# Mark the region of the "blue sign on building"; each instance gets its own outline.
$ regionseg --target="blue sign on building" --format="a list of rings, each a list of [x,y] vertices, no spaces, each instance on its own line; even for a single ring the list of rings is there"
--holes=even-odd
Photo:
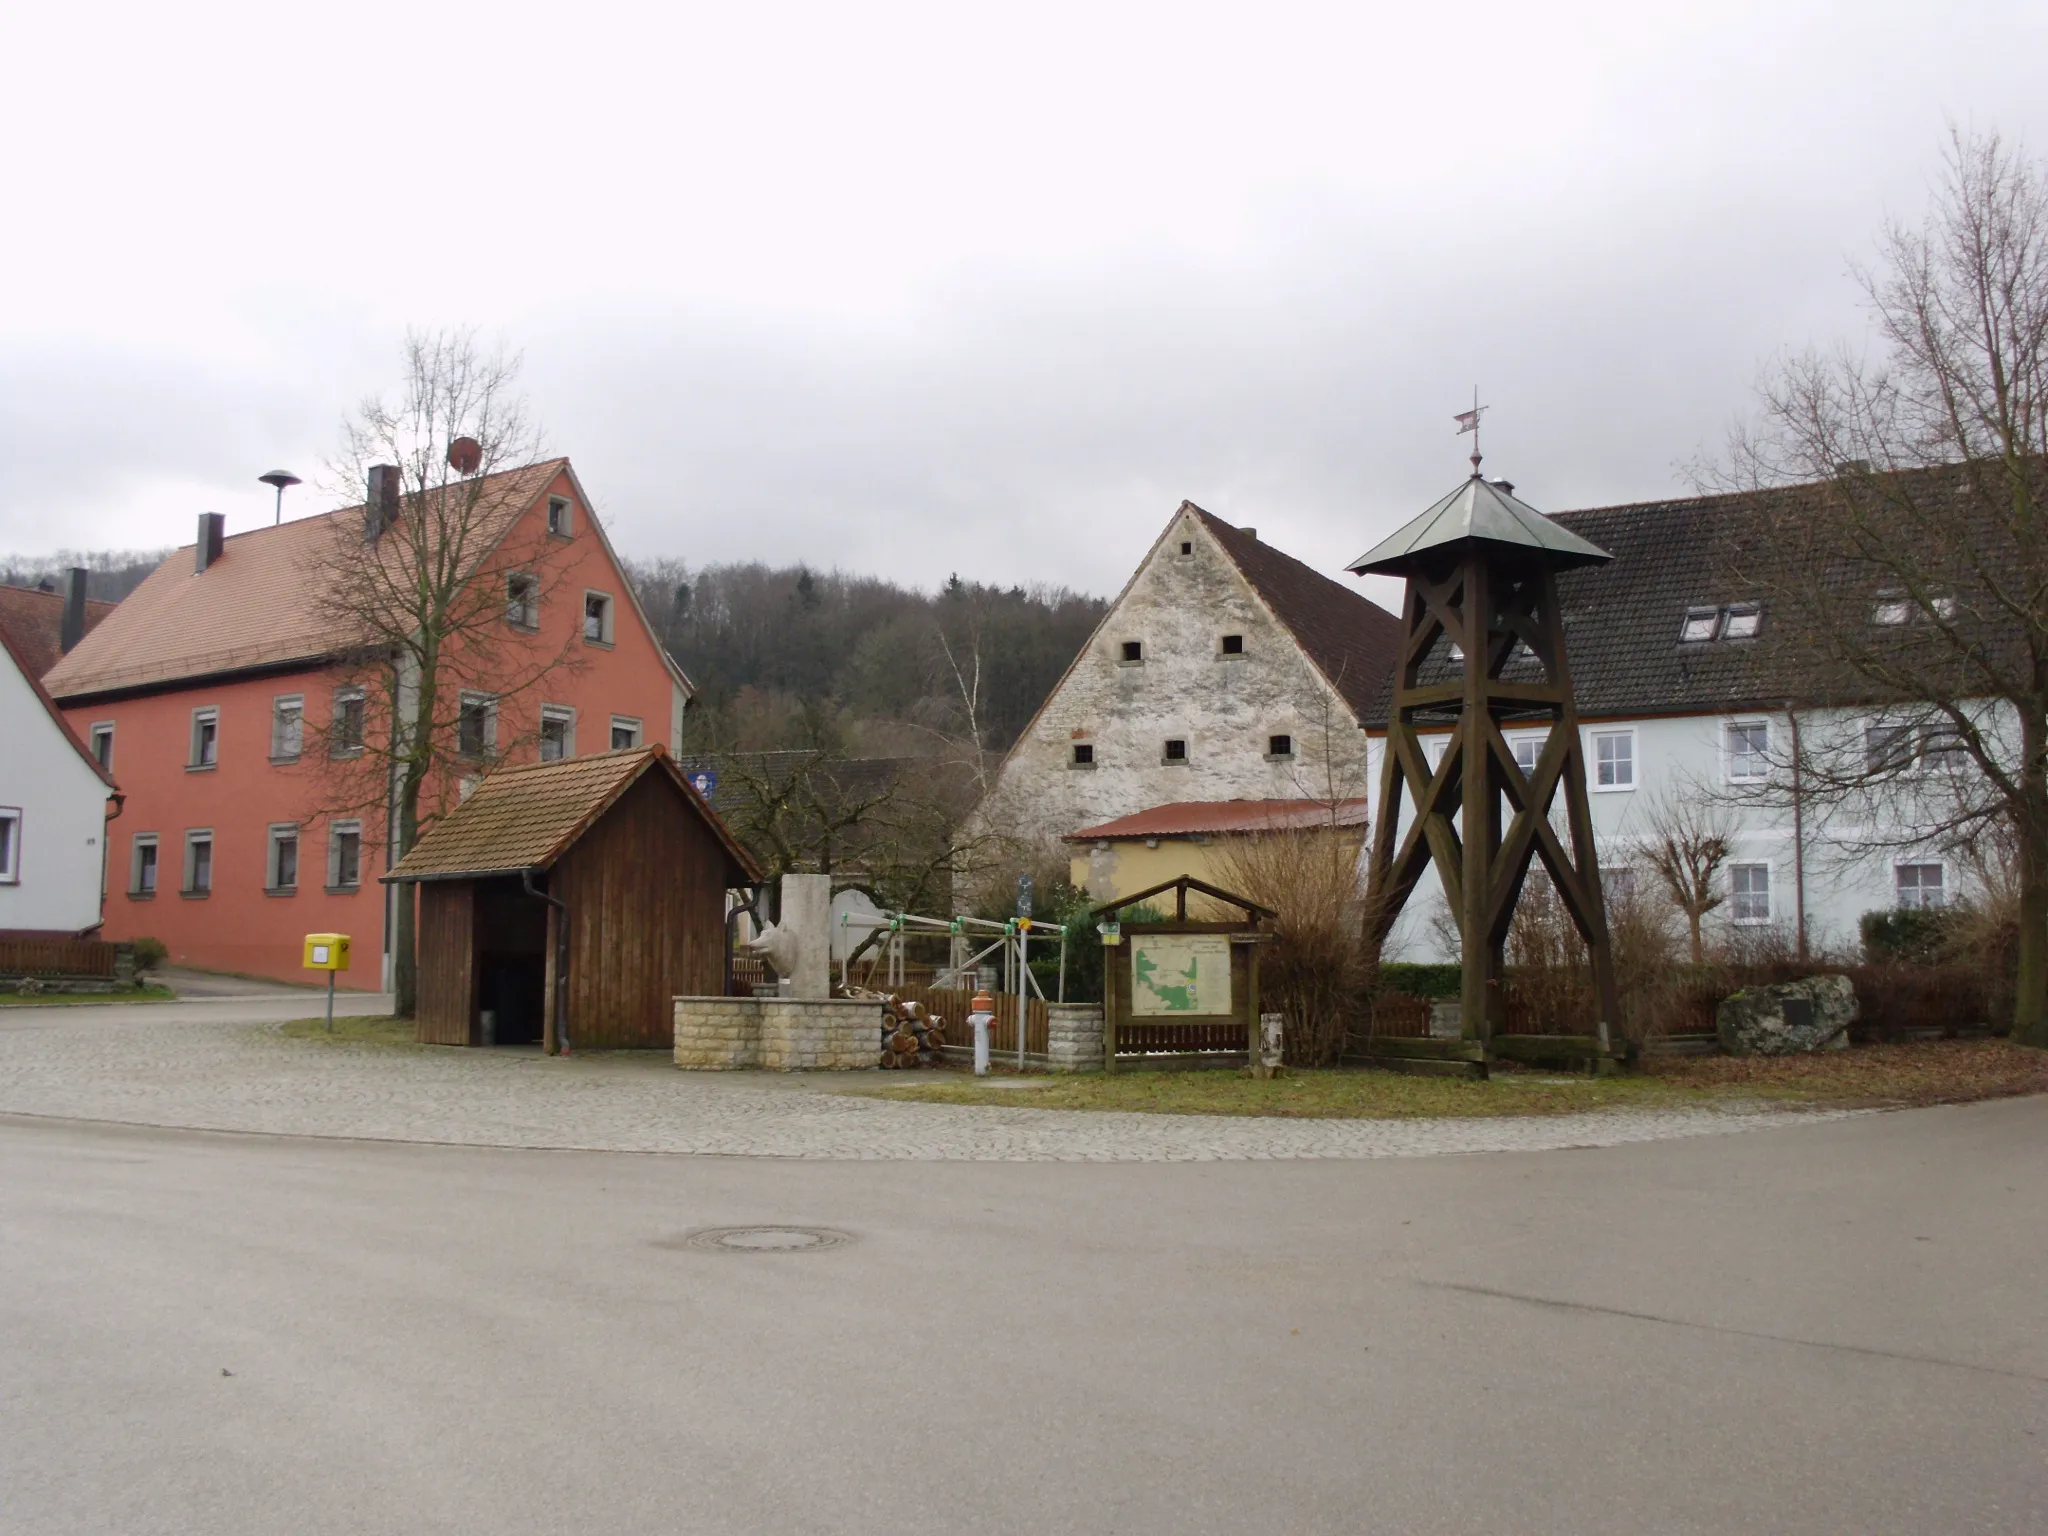
[[[713,799],[717,783],[717,774],[712,770],[697,770],[688,775],[689,781],[701,796],[708,802]]]

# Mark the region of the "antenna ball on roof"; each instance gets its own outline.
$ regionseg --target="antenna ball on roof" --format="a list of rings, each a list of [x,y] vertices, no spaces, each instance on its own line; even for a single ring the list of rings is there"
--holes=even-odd
[[[450,445],[448,452],[448,464],[460,474],[465,475],[474,474],[480,467],[483,455],[482,445],[472,437],[464,436],[456,438]]]

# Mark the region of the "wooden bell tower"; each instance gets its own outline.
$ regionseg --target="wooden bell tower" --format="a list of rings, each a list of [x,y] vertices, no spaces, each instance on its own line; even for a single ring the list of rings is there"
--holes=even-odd
[[[1557,593],[1557,572],[1613,558],[1513,497],[1511,484],[1481,477],[1476,453],[1470,479],[1350,566],[1352,571],[1405,577],[1404,639],[1393,682],[1371,851],[1368,941],[1383,941],[1422,873],[1433,863],[1462,938],[1461,1041],[1398,1042],[1404,1055],[1440,1055],[1483,1065],[1498,1054],[1609,1067],[1614,1061],[1618,1000],[1590,813],[1585,762]],[[1591,955],[1595,1012],[1591,1036],[1505,1037],[1504,944],[1532,859],[1539,857]],[[1531,772],[1524,772],[1504,737],[1504,728],[1549,727]],[[1447,727],[1451,735],[1440,762],[1431,768],[1419,732]],[[1567,830],[1561,839],[1550,816],[1561,790]],[[1412,814],[1402,828],[1404,796]]]

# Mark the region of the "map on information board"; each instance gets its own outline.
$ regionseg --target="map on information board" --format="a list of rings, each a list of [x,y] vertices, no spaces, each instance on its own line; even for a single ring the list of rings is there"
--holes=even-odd
[[[1229,940],[1222,935],[1146,934],[1132,936],[1132,1014],[1138,1016],[1177,1014],[1226,1015],[1232,1012]]]

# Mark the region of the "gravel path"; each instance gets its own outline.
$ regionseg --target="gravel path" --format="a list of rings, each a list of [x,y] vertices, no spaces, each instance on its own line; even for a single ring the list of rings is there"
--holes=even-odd
[[[901,1103],[833,1092],[847,1082],[755,1074],[682,1074],[654,1055],[550,1058],[512,1052],[411,1050],[298,1041],[279,1036],[274,1021],[305,1012],[303,1001],[285,998],[181,1005],[0,1010],[0,1112],[182,1128],[492,1146],[849,1160],[1105,1161],[1120,1162],[1394,1157],[1607,1145],[1725,1133],[1840,1117],[1826,1111],[1620,1111],[1546,1118],[1384,1121],[1172,1116]]]

